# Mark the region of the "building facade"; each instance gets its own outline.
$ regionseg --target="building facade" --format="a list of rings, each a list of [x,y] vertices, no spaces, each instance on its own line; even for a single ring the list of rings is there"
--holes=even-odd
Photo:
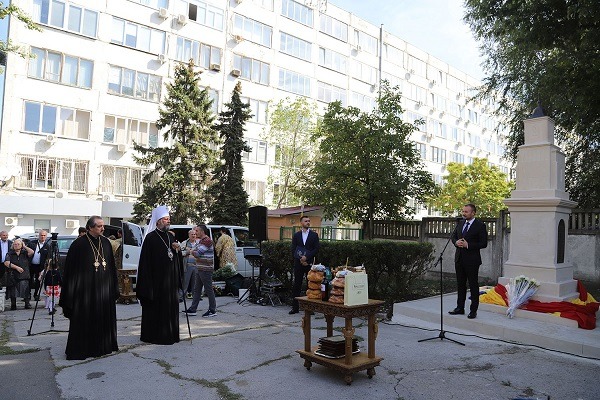
[[[488,115],[490,104],[466,102],[470,91],[480,82],[388,32],[326,2],[281,0],[15,0],[44,31],[29,30],[14,18],[9,24],[7,37],[36,56],[26,59],[9,53],[5,70],[0,145],[0,224],[14,235],[42,228],[72,234],[91,215],[98,214],[109,220],[130,218],[134,200],[141,194],[143,169],[134,163],[132,145],[134,141],[151,147],[165,144],[155,124],[161,100],[165,95],[165,85],[172,80],[175,64],[192,59],[202,72],[201,84],[209,89],[215,113],[222,110],[223,102],[228,102],[236,82],[242,80],[242,95],[250,104],[254,117],[247,125],[246,137],[252,151],[244,154],[246,188],[253,204],[271,204],[273,189],[267,178],[275,167],[275,147],[262,138],[268,122],[268,107],[286,97],[306,96],[323,108],[334,99],[369,111],[374,105],[381,78],[401,87],[406,121],[424,120],[412,137],[429,171],[440,182],[449,161],[468,163],[479,156],[509,172],[501,160],[503,153],[502,138],[495,133],[496,122]]]

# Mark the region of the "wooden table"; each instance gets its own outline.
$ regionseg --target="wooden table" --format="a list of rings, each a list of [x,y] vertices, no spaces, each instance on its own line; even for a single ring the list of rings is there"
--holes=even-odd
[[[119,298],[117,301],[124,304],[129,304],[133,302],[137,302],[136,294],[133,290],[130,275],[136,273],[136,270],[117,269],[118,276],[119,292]]]
[[[352,374],[366,369],[368,377],[372,378],[375,374],[375,366],[378,366],[383,358],[375,356],[375,342],[378,330],[376,315],[384,301],[369,299],[368,304],[352,306],[332,303],[325,301],[309,299],[305,296],[296,298],[300,307],[305,313],[302,319],[302,326],[304,334],[304,350],[296,350],[304,360],[304,365],[309,371],[313,362],[343,372],[345,381],[349,386],[352,382]],[[323,357],[314,353],[318,346],[311,346],[311,316],[313,312],[323,313],[327,324],[327,337],[333,336],[333,321],[336,316],[345,318],[345,326],[342,330],[345,341],[345,358],[335,359]],[[368,317],[368,344],[367,353],[362,352],[352,355],[352,341],[355,331],[352,324],[353,317]]]

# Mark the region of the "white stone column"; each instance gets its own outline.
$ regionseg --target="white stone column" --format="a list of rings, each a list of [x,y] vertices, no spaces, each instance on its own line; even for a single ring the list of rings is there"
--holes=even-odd
[[[508,260],[504,263],[503,276],[498,281],[505,286],[513,276],[523,275],[538,280],[541,285],[533,299],[547,302],[568,300],[577,296],[576,282],[573,278],[573,268],[568,256],[566,247],[569,215],[576,203],[570,200],[565,188],[565,157],[558,146],[554,145],[554,121],[547,116],[525,119],[525,144],[519,147],[516,171],[516,188],[505,202],[510,212],[510,250]]]

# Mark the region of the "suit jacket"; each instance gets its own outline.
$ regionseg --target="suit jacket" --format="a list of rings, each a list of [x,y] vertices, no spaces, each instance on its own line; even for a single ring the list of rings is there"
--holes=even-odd
[[[7,243],[8,243],[7,254],[9,253],[12,248],[12,242],[13,244],[12,240],[9,240],[8,238]],[[5,261],[4,257],[0,262],[3,263]]]
[[[305,244],[303,243],[302,232],[301,230],[293,235],[291,247],[292,254],[294,258],[294,265],[300,265],[298,253],[298,250],[302,251],[306,257],[307,261],[309,264],[313,263],[315,257],[320,247],[318,234],[312,230],[310,230]]]
[[[470,266],[478,266],[482,264],[480,249],[487,247],[488,241],[488,237],[486,225],[476,217],[468,230],[464,235],[464,239],[468,242],[468,248],[462,248],[456,247],[457,240],[463,237],[462,231],[466,221],[462,220],[458,225],[452,237],[452,241],[456,248],[455,257],[455,262]]]
[[[40,261],[39,265],[43,268],[45,268],[45,264],[48,256],[50,252],[50,240],[47,240],[46,242],[41,245],[40,252]],[[28,247],[34,251],[34,255],[37,250],[39,239],[36,239],[31,241],[30,242],[28,246]],[[34,259],[32,255],[31,260]]]

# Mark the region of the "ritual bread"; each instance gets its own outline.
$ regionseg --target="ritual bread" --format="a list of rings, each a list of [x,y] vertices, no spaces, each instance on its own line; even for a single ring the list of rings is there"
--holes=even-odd
[[[332,280],[332,286],[336,287],[341,288],[343,289],[345,286],[345,278],[337,277]]]
[[[319,282],[308,281],[308,287],[309,289],[318,290],[320,291],[321,287],[321,283]]]
[[[320,290],[307,289],[306,293],[308,298],[311,299],[321,299],[322,295]]]
[[[334,303],[343,304],[344,302],[344,298],[343,296],[331,295],[330,294],[329,301],[330,302]]]
[[[343,296],[344,294],[344,289],[339,287],[334,287],[336,286],[332,287],[331,292],[330,290],[330,295],[339,296]]]
[[[307,277],[308,281],[317,282],[320,284],[322,281],[324,277],[324,273],[320,271],[314,271],[312,270],[308,272],[308,276]]]

